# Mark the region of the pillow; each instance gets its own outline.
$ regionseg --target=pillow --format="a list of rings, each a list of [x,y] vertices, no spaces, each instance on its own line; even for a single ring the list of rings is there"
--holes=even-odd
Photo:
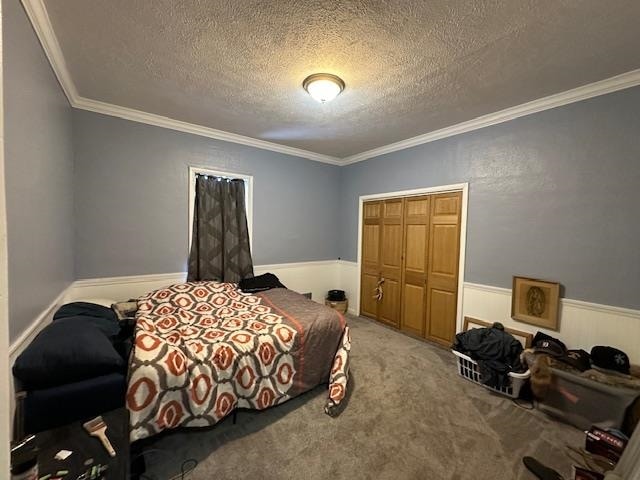
[[[119,335],[121,327],[114,311],[110,308],[97,304],[85,302],[74,302],[62,306],[54,315],[53,320],[55,322],[65,319],[74,318],[81,319],[92,324],[99,329],[106,335],[112,339]]]
[[[23,384],[24,388],[28,390],[46,388],[74,382],[111,373],[124,371],[126,363],[113,346],[105,334],[97,327],[83,318],[76,318],[59,319],[45,328],[18,357],[13,367],[13,373]]]
[[[90,316],[117,321],[116,313],[109,307],[98,304],[89,302],[81,302],[79,301],[66,304],[60,307],[54,315],[53,319],[58,320],[64,318],[83,315],[84,316]]]

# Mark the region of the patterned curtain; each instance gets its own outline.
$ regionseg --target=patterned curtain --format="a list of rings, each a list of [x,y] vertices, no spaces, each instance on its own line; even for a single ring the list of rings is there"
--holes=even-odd
[[[210,280],[235,283],[246,277],[253,277],[253,270],[245,205],[245,188],[244,181],[239,179],[229,179],[218,177],[200,175],[196,176],[196,186],[191,249],[190,250],[187,281]]]

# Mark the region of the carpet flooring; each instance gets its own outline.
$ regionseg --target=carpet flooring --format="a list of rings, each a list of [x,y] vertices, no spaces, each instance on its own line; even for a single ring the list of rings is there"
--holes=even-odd
[[[527,410],[517,406],[509,399],[497,395],[458,376],[453,355],[449,351],[406,336],[366,319],[349,317],[348,322],[352,329],[351,383],[348,404],[338,417],[332,418],[322,412],[327,390],[321,386],[284,404],[262,412],[240,411],[235,426],[230,418],[208,429],[178,431],[158,437],[146,446],[147,479],[166,480],[179,474],[181,465],[188,459],[197,459],[198,465],[184,479],[361,479],[506,480],[535,478],[524,469],[520,458],[530,454],[569,478],[572,465],[564,453],[566,443],[580,447],[585,435],[575,428],[557,422],[536,411]]]

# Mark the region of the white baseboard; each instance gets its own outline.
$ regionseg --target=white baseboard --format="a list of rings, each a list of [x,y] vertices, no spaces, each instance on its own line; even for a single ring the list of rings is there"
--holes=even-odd
[[[64,303],[64,299],[71,286],[69,286],[58,295],[32,322],[11,344],[9,348],[9,356],[10,366],[12,366],[14,361],[22,351],[48,323],[50,323],[56,310]]]
[[[113,303],[139,297],[150,291],[170,285],[174,283],[180,283],[186,280],[186,272],[176,272],[178,273],[158,274],[113,277],[76,280],[67,291],[64,300],[65,303],[76,301],[89,301],[93,300],[99,303]]]
[[[632,363],[640,363],[640,311],[636,310],[569,299],[560,299],[559,331],[543,329],[511,319],[511,289],[468,283],[464,283],[463,315],[493,322],[498,321],[509,327],[533,333],[541,331],[560,339],[567,344],[569,348],[579,348],[589,351],[594,345],[606,345],[615,347],[627,353]]]

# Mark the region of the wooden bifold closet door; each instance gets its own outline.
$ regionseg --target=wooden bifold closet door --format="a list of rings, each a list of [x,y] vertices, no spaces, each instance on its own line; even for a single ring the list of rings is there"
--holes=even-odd
[[[361,295],[360,313],[411,334],[446,345],[452,342],[455,332],[460,237],[461,191],[442,194],[426,195],[367,202],[363,204]],[[381,299],[375,295],[380,292],[379,286],[382,292]]]

